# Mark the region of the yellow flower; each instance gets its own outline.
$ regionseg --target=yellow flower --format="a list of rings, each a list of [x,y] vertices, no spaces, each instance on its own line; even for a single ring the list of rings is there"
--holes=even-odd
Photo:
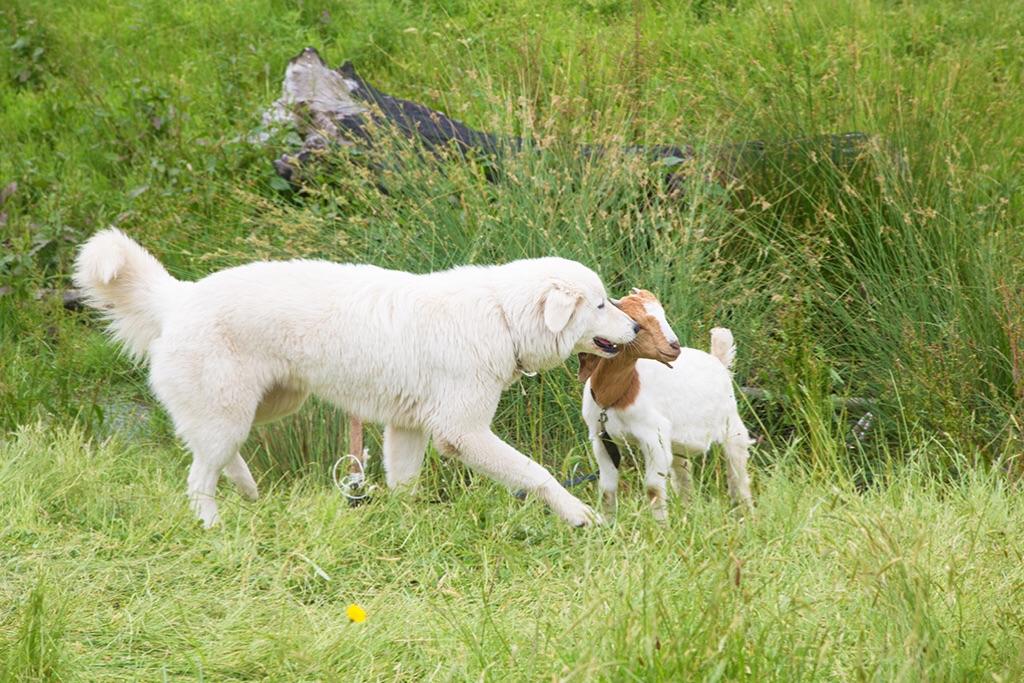
[[[351,621],[357,623],[361,623],[365,621],[367,616],[366,611],[360,605],[353,603],[346,608],[346,614]]]

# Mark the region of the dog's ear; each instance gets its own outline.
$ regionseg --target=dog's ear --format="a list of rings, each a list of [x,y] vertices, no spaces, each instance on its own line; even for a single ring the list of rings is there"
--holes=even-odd
[[[593,373],[602,358],[594,354],[586,353],[579,353],[578,356],[579,363],[578,378],[581,383],[585,383]]]
[[[558,334],[566,327],[581,298],[579,293],[568,289],[561,284],[554,284],[549,288],[543,303],[543,313],[545,324],[551,332]]]

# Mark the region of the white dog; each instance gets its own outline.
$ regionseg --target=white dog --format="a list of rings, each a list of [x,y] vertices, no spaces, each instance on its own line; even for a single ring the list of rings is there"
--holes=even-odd
[[[96,234],[81,248],[73,278],[94,306],[106,312],[113,336],[137,359],[149,358],[151,387],[173,419],[176,431],[194,455],[186,488],[194,510],[207,528],[218,522],[215,488],[221,471],[249,498],[257,497],[256,484],[238,451],[253,425],[292,413],[313,393],[366,420],[385,424],[383,459],[389,487],[413,483],[421,468],[429,436],[440,450],[508,486],[534,492],[569,524],[582,525],[600,520],[593,511],[563,488],[547,470],[498,438],[489,428],[502,391],[522,374],[554,367],[575,351],[611,357],[636,336],[636,324],[609,301],[598,275],[577,262],[553,257],[518,261],[498,266],[467,266],[431,274],[413,274],[364,265],[345,265],[319,261],[258,262],[218,272],[194,283],[175,280],[153,256],[119,230],[107,229]]]

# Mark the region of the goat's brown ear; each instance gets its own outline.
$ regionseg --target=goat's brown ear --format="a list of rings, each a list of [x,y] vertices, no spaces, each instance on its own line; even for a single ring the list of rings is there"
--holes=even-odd
[[[600,357],[594,354],[586,353],[579,353],[578,356],[579,363],[578,378],[581,383],[585,383],[590,377],[596,368],[601,359]]]

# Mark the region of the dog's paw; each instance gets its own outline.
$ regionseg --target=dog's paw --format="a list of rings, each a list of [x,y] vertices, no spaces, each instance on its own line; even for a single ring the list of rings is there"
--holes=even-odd
[[[210,497],[196,496],[191,500],[191,507],[201,523],[204,529],[210,529],[218,525],[220,520],[217,506]]]
[[[560,501],[560,505],[554,510],[558,515],[570,525],[576,527],[582,527],[602,524],[604,520],[600,513],[577,498],[566,492],[564,499]]]
[[[553,480],[537,491],[539,497],[547,503],[555,514],[572,526],[577,527],[594,525],[603,523],[603,519],[600,514],[571,494],[557,482]]]
[[[605,523],[605,519],[603,515],[592,508],[584,504],[585,512],[585,519],[574,524],[576,528],[602,525]]]

